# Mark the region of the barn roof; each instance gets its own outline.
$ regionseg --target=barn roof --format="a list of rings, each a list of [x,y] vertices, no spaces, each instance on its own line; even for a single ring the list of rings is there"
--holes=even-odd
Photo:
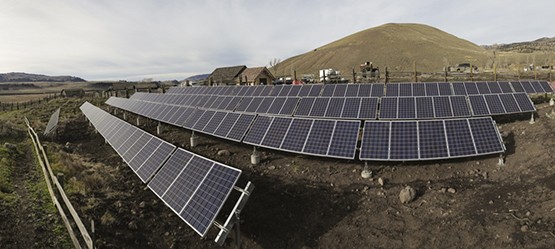
[[[266,74],[273,78],[273,76],[266,67],[256,67],[254,68],[248,68],[243,71],[242,76],[247,78],[248,81],[251,81],[255,79],[260,76],[263,72],[266,72]]]
[[[238,77],[246,68],[246,66],[244,65],[238,65],[240,66],[226,67],[216,68],[212,73],[210,76],[211,77],[215,80],[231,81]]]

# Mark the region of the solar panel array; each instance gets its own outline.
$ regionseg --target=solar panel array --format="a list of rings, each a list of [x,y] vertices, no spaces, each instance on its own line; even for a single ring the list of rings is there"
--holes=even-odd
[[[58,124],[59,120],[60,108],[58,108],[51,116],[47,125],[45,129],[44,134],[45,136],[48,135],[55,130]]]
[[[505,152],[505,147],[494,122],[489,116],[480,118],[435,120],[401,121],[365,121],[359,160],[396,161],[427,160],[474,156]]]
[[[525,81],[499,82],[495,81],[483,82],[440,82],[418,83],[390,83],[386,85],[385,96],[394,97],[405,97],[428,96],[473,95],[495,94],[506,93],[526,93],[530,94],[541,93],[553,93],[553,90],[547,81],[537,81]]]
[[[200,235],[204,237],[224,204],[240,175],[241,171],[192,153],[172,145],[124,121],[117,118],[86,102],[80,107],[83,112],[99,132],[140,178],[143,182],[152,179],[147,186],[182,219]]]
[[[348,159],[354,159],[356,151],[358,136],[361,121],[330,120],[318,119],[307,119],[284,117],[258,116],[246,136],[243,142],[248,144],[280,150],[293,152],[303,154]]]

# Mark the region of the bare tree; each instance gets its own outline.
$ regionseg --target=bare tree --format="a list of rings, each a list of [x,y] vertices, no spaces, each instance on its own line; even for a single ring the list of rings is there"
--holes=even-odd
[[[277,77],[277,71],[279,67],[280,62],[281,64],[281,59],[275,58],[274,58],[270,60],[269,65],[272,71],[273,71],[274,77]]]

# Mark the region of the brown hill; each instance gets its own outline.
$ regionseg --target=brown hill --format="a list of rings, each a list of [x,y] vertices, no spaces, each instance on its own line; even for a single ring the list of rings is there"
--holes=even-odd
[[[0,82],[85,82],[85,80],[81,78],[72,76],[50,76],[38,74],[33,74],[18,72],[11,72],[9,73],[0,73]]]
[[[489,46],[484,46],[486,49],[499,51],[502,52],[514,52],[521,53],[544,52],[555,52],[555,37],[551,38],[541,38],[534,41],[522,42],[513,43],[507,44],[497,44]]]
[[[473,43],[442,31],[436,28],[420,24],[386,24],[380,26],[364,30],[303,54],[286,59],[276,67],[278,75],[291,75],[293,70],[297,70],[297,74],[317,74],[319,69],[330,68],[341,70],[343,75],[349,77],[353,68],[358,72],[360,64],[369,61],[382,69],[387,66],[391,72],[409,72],[413,70],[413,63],[416,63],[418,71],[431,72],[442,71],[444,66],[453,65],[466,62],[480,65],[487,61],[487,50]]]

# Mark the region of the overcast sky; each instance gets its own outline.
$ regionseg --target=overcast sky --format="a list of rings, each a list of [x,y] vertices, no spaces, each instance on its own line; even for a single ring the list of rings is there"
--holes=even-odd
[[[153,78],[157,80],[174,79],[180,80],[195,74],[209,73],[216,67],[237,65],[266,66],[272,58],[284,59],[313,49],[358,31],[388,23],[420,23],[427,24],[480,45],[534,40],[543,37],[555,37],[555,1],[476,0],[456,1],[422,0],[417,1],[363,0],[265,0],[116,0],[0,0],[0,72],[23,72],[56,75],[72,75],[91,80],[116,79],[139,80],[145,78]]]

